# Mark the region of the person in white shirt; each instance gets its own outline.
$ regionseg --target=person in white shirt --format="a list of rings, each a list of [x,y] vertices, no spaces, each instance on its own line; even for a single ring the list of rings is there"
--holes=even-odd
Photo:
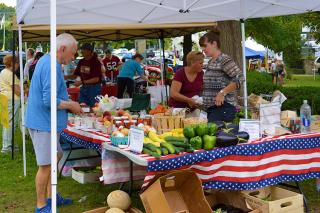
[[[272,82],[275,84],[277,81],[278,76],[277,69],[277,59],[274,59],[271,65],[270,70],[272,74]]]
[[[26,63],[24,67],[24,81],[30,80],[29,79],[29,70],[30,66],[32,63],[34,59],[35,50],[31,48],[30,47],[27,51],[27,59]]]

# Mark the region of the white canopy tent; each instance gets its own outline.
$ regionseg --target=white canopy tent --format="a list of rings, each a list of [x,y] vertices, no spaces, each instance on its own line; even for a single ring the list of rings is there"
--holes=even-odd
[[[24,27],[37,27],[40,25],[50,25],[51,37],[51,61],[55,64],[56,59],[54,54],[56,50],[55,42],[56,28],[56,24],[61,25],[85,25],[91,29],[100,25],[112,25],[120,28],[124,25],[130,25],[141,26],[146,24],[150,26],[160,24],[173,24],[188,23],[211,22],[227,20],[241,20],[243,60],[243,73],[246,78],[245,50],[244,21],[250,18],[285,15],[303,13],[320,10],[320,0],[214,0],[176,0],[174,1],[166,0],[83,0],[17,0],[17,24],[22,25],[22,31]],[[56,107],[56,102],[52,101],[51,116],[52,133],[55,133],[56,121],[55,113]],[[52,73],[51,77],[52,85],[56,85],[56,81],[55,66],[52,66]],[[54,190],[56,183],[56,168],[53,166],[52,175],[52,182]],[[245,108],[247,105],[246,98],[247,100],[246,79],[244,85],[244,92]],[[52,137],[52,150],[56,149],[56,138]],[[52,154],[52,165],[56,164],[56,156]],[[54,88],[51,92],[52,100],[55,100],[55,95]],[[56,205],[53,199],[52,206]]]

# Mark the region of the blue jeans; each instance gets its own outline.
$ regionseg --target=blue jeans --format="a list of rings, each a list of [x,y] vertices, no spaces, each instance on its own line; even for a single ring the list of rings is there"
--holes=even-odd
[[[94,105],[97,101],[95,99],[96,96],[101,95],[101,84],[97,84],[93,85],[84,85],[80,88],[80,92],[79,103],[84,103],[91,107],[95,106]]]
[[[207,109],[207,116],[208,122],[221,121],[227,122],[231,122],[234,120],[236,112],[236,107],[226,102],[224,102],[224,104],[218,107],[219,106],[212,106]]]

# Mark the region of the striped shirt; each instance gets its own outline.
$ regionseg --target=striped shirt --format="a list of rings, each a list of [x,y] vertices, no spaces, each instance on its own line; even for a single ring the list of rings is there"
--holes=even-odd
[[[203,94],[204,108],[206,109],[210,107],[215,105],[215,99],[220,90],[221,90],[228,86],[231,82],[235,82],[237,85],[237,89],[239,89],[243,80],[243,73],[236,64],[231,58],[231,57],[227,55],[222,53],[216,60],[211,59],[208,63],[206,71],[204,74],[204,79]],[[236,97],[236,91],[228,93],[225,97],[225,101],[235,106],[237,102]]]

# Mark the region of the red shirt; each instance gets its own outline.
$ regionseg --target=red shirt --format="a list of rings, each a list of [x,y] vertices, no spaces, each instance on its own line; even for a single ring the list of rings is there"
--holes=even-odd
[[[101,64],[99,60],[95,57],[91,57],[91,59],[87,60],[84,59],[84,58],[80,60],[74,73],[74,75],[80,76],[81,80],[88,80],[97,77],[99,77],[99,81],[101,81],[102,74],[101,71]]]
[[[175,74],[173,80],[182,83],[181,89],[180,90],[180,94],[190,98],[196,95],[200,96],[203,89],[203,78],[204,72],[202,71],[198,73],[194,81],[192,82],[189,81],[186,75],[185,70],[184,68],[180,68]],[[175,99],[171,98],[169,100],[169,105],[170,107],[179,108],[183,108],[188,107],[190,106],[186,103],[177,101]]]
[[[113,70],[113,75],[114,77],[118,75],[119,73],[118,69],[117,69],[120,64],[120,59],[116,56],[112,55],[111,59],[105,57],[103,60],[103,63],[106,69],[106,76],[110,78],[111,78],[111,74]]]

